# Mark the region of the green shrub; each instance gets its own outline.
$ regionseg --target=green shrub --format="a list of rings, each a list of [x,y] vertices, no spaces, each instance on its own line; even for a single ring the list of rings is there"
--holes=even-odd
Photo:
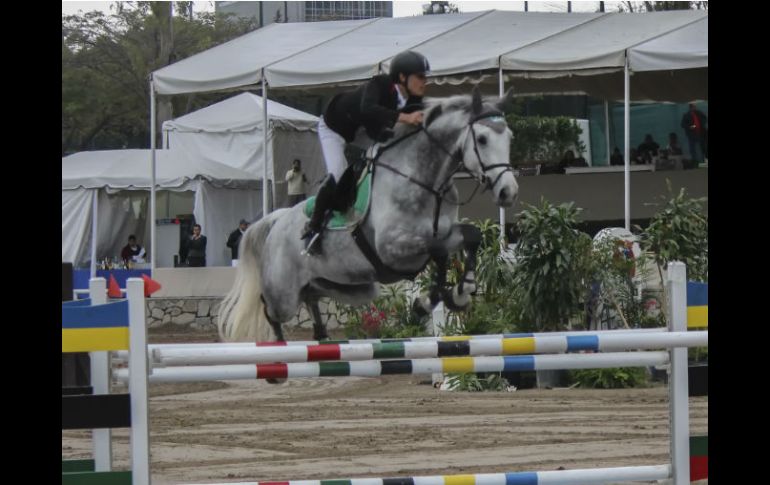
[[[509,385],[508,381],[499,374],[495,373],[488,374],[486,377],[480,377],[474,373],[464,373],[460,374],[449,374],[446,378],[448,388],[452,391],[467,391],[471,392],[490,391],[504,391],[508,390]]]
[[[592,242],[590,237],[576,229],[578,215],[581,209],[575,208],[572,203],[556,206],[541,198],[540,207],[529,206],[522,213],[517,225],[521,234],[516,251],[513,291],[521,306],[523,319],[536,322],[538,331],[560,330],[565,328],[570,317],[580,310],[592,274]]]
[[[509,126],[515,135],[511,141],[510,157],[512,163],[515,167],[518,162],[536,162],[553,163],[561,160],[566,150],[576,148],[579,153],[585,152],[585,146],[578,138],[582,131],[572,118],[564,117],[523,116],[516,114],[510,114],[505,117]]]
[[[346,336],[350,339],[375,338],[405,338],[425,335],[427,331],[424,323],[414,316],[411,311],[411,307],[407,299],[406,293],[400,285],[383,286],[381,295],[367,306],[356,307],[352,306],[342,307],[339,312],[347,317],[344,326]]]
[[[625,367],[623,368],[585,369],[569,371],[571,380],[577,383],[580,387],[609,389],[620,388],[640,387],[647,384],[647,373],[645,368],[641,367]]]

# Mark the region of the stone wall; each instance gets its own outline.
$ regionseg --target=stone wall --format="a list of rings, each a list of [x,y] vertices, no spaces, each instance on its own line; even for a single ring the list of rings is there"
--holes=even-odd
[[[192,330],[206,331],[215,330],[222,298],[203,297],[176,298],[147,298],[146,303],[146,315],[149,328],[156,328],[169,324],[188,326]],[[327,329],[333,329],[343,324],[345,320],[344,316],[337,315],[336,302],[324,299],[319,304],[323,319],[327,322]],[[303,328],[312,328],[312,319],[303,305],[296,317],[285,325]]]

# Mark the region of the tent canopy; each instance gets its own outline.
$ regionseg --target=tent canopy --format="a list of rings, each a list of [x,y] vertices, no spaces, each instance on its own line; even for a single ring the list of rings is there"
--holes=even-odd
[[[704,17],[700,20],[631,48],[629,52],[629,61],[634,71],[639,72],[674,69],[691,68],[708,68],[708,17]]]
[[[702,11],[678,11],[654,12],[639,14],[608,14],[597,18],[593,21],[563,31],[555,35],[528,46],[503,55],[500,61],[504,70],[517,71],[532,71],[569,72],[578,70],[604,68],[623,68],[625,61],[625,50],[651,39],[681,29],[708,14]],[[679,70],[683,67],[672,67]]]
[[[299,23],[275,23],[254,31],[163,68],[153,73],[153,82],[158,93],[163,94],[176,94],[219,90],[255,84],[261,81],[261,71],[263,67],[302,51],[312,46],[325,42],[376,20],[360,20]]]
[[[224,89],[255,84],[260,81],[262,69],[269,86],[276,87],[320,86],[359,81],[388,68],[389,61],[397,52],[413,48],[429,57],[434,76],[478,75],[480,71],[502,69],[508,73],[530,78],[610,73],[622,69],[628,52],[632,70],[677,70],[707,67],[707,12],[695,10],[641,13],[563,13],[492,11],[458,14],[327,22],[273,24],[154,72],[153,81],[158,94],[167,94]],[[270,49],[255,47],[269,45]]]
[[[248,172],[252,178],[262,179],[264,175],[264,145],[262,97],[249,93],[243,93],[162,124],[168,150],[191,159],[202,159],[226,165]],[[320,145],[317,135],[317,117],[268,99],[269,128],[267,134],[267,179],[275,179],[279,186],[273,186],[276,206],[284,202],[286,189],[283,176],[295,157],[301,160],[306,174],[311,182],[320,179],[325,173]]]
[[[246,132],[261,128],[263,123],[262,114],[262,97],[251,93],[243,93],[180,117],[163,123],[163,131],[220,133],[225,132]],[[267,106],[268,116],[273,127],[298,130],[315,130],[319,119],[312,115],[276,102],[268,100]]]
[[[78,153],[62,158],[62,260],[81,266],[91,260],[90,249],[93,199],[98,199],[98,232],[96,253],[98,258],[117,256],[128,234],[136,234],[151,255],[155,241],[147,241],[145,235],[150,234],[153,218],[147,218],[147,201],[151,184],[149,173],[150,150],[110,150]],[[208,238],[207,265],[230,265],[230,254],[225,244],[227,234],[236,227],[240,218],[255,220],[262,211],[258,190],[260,186],[257,178],[242,170],[200,158],[187,157],[169,150],[157,150],[157,186],[161,190],[194,192],[192,211]],[[170,241],[175,254],[179,235]]]
[[[147,190],[151,187],[150,170],[150,150],[139,149],[129,150],[107,150],[76,153],[62,158],[62,190],[89,188],[132,189]],[[192,158],[183,156],[170,150],[156,150],[156,185],[162,189],[178,188],[182,189],[195,179],[203,179],[218,187],[245,188],[258,188],[257,178],[244,171],[222,164],[199,158]]]

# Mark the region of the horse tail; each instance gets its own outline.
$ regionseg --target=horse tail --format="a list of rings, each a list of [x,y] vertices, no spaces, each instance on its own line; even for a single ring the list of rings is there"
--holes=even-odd
[[[222,301],[217,324],[220,337],[225,341],[267,341],[271,336],[271,330],[266,318],[264,304],[262,297],[262,283],[260,273],[260,265],[262,253],[267,237],[273,223],[272,217],[266,217],[252,225],[244,234],[239,245],[239,258],[234,285]]]

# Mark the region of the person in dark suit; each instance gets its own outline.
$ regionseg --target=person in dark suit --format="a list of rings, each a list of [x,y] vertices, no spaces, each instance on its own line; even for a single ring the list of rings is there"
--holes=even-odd
[[[637,148],[637,153],[641,159],[644,164],[651,164],[654,158],[658,157],[659,151],[659,144],[655,142],[651,134],[646,134],[643,142]]]
[[[239,220],[239,227],[234,230],[229,236],[226,245],[231,248],[231,255],[233,260],[238,260],[238,249],[241,238],[243,234],[249,226],[249,223],[244,219]]]
[[[615,147],[610,159],[610,165],[613,166],[622,166],[624,165],[624,161],[623,156],[620,152],[619,148]]]
[[[694,161],[700,160],[696,155],[696,147],[700,147],[702,156],[704,159],[708,157],[707,148],[707,116],[696,108],[695,102],[689,103],[689,111],[684,114],[681,121],[681,126],[684,130],[689,142],[690,158]]]
[[[347,161],[344,154],[346,145],[352,143],[363,133],[371,140],[382,143],[392,137],[392,128],[398,122],[419,126],[423,120],[423,114],[420,109],[430,68],[428,61],[424,56],[414,51],[405,51],[395,56],[391,62],[389,74],[377,75],[354,90],[334,96],[319,121],[318,131],[328,175],[316,195],[314,212],[306,226],[302,237],[305,241],[306,248],[311,254],[317,252],[312,247],[321,247],[316,243],[323,229],[327,211],[337,208],[338,200],[348,200],[350,195],[337,192],[346,192],[355,186],[355,180],[341,180],[347,166]]]
[[[193,226],[193,233],[186,242],[183,249],[185,253],[181,255],[183,260],[186,260],[189,267],[206,267],[206,255],[207,237],[201,234],[201,227],[198,223]]]

